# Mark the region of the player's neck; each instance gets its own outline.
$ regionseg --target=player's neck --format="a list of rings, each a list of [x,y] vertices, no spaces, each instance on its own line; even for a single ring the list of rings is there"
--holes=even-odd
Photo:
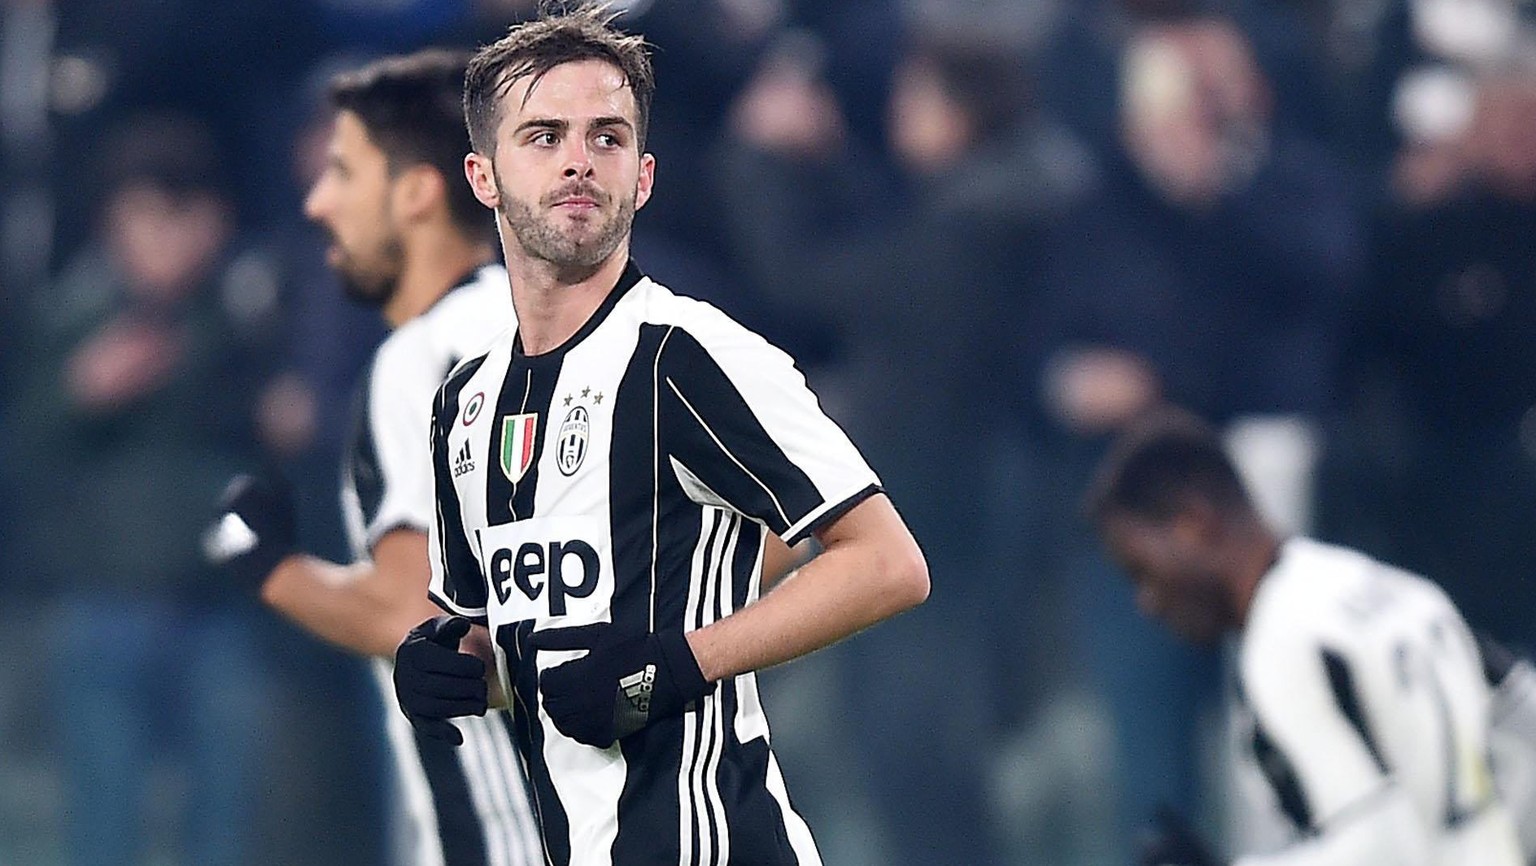
[[[513,303],[517,316],[519,337],[524,354],[531,356],[547,353],[561,346],[579,331],[596,312],[620,280],[628,261],[628,244],[624,243],[596,267],[572,271],[507,249],[507,256]]]
[[[495,248],[492,244],[469,239],[456,231],[445,230],[429,233],[425,232],[405,240],[404,261],[396,291],[384,308],[384,316],[392,328],[398,327],[425,312],[474,270],[494,260]]]
[[[1253,601],[1262,580],[1275,565],[1280,554],[1280,540],[1266,527],[1256,520],[1243,527],[1241,540],[1236,547],[1234,567],[1234,579],[1230,584],[1232,591],[1232,607],[1236,620],[1236,626],[1239,630],[1246,626]]]

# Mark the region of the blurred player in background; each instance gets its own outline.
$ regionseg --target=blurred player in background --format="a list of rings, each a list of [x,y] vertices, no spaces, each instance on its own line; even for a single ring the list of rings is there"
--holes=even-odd
[[[1493,782],[1488,760],[1491,693],[1477,642],[1454,606],[1434,583],[1349,550],[1300,537],[1280,538],[1264,523],[1216,434],[1189,415],[1170,411],[1150,416],[1127,431],[1103,462],[1087,497],[1088,511],[1110,553],[1132,579],[1140,608],[1189,641],[1212,644],[1231,632],[1238,636],[1238,689],[1255,758],[1296,835],[1280,852],[1238,857],[1239,866],[1512,866],[1522,863],[1512,822]],[[1164,815],[1158,832],[1141,851],[1142,866],[1210,866],[1220,863],[1175,815]]]
[[[382,60],[334,79],[330,93],[336,113],[326,166],[305,202],[306,215],[326,229],[333,241],[327,257],[355,299],[379,306],[394,331],[378,349],[361,388],[355,437],[345,460],[342,505],[354,563],[333,564],[296,551],[292,496],[279,484],[249,477],[237,479],[225,496],[226,512],[208,535],[210,553],[260,590],[263,600],[313,633],[343,648],[376,658],[403,805],[409,816],[408,833],[400,841],[402,860],[415,866],[543,863],[523,774],[515,759],[508,716],[500,711],[456,721],[464,749],[418,738],[394,705],[388,658],[413,625],[437,611],[428,599],[427,531],[434,517],[428,435],[432,395],[449,370],[514,322],[504,271],[495,261],[495,227],[462,179],[462,160],[469,147],[460,106],[466,54],[430,50]]]

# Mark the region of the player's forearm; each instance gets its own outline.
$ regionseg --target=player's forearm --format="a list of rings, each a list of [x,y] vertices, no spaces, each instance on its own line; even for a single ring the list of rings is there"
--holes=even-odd
[[[832,546],[787,578],[762,599],[727,617],[687,636],[705,678],[713,681],[786,662],[824,647],[921,603],[928,595],[927,568],[920,552],[908,535],[906,544],[861,543]]]
[[[422,621],[440,613],[423,592],[415,599],[399,595],[376,574],[373,565],[342,566],[307,555],[296,555],[286,558],[264,583],[261,594],[264,602],[315,635],[342,648],[361,654],[391,658],[408,631]]]

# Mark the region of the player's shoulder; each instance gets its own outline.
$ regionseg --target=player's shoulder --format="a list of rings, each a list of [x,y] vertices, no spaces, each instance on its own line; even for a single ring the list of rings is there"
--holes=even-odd
[[[1277,560],[1261,580],[1253,598],[1241,640],[1240,665],[1245,674],[1255,675],[1272,669],[1286,657],[1310,655],[1313,649],[1329,643],[1334,634],[1346,629],[1351,604],[1368,592],[1371,584],[1378,579],[1384,566],[1359,551],[1302,537],[1294,537],[1282,542]]]
[[[500,331],[474,353],[458,360],[452,367],[439,386],[439,395],[451,398],[472,385],[483,388],[488,386],[482,381],[499,373],[503,375],[510,364],[516,333],[515,328],[508,326]],[[500,385],[496,382],[490,385]]]
[[[485,265],[473,277],[449,292],[421,314],[398,328],[389,339],[399,347],[399,355],[416,355],[426,363],[440,358],[455,360],[483,352],[497,336],[516,326],[505,269],[498,265]],[[438,371],[446,370],[446,362],[438,361]]]
[[[624,301],[629,313],[642,324],[665,327],[683,342],[693,342],[718,360],[750,358],[759,361],[779,361],[793,363],[786,353],[712,303],[676,292],[647,276],[639,282]]]

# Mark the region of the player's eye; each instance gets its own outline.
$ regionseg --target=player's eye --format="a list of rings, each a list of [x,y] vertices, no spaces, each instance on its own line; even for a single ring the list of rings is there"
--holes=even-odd
[[[543,146],[552,146],[558,142],[558,138],[554,131],[550,130],[543,130],[534,134],[530,140],[532,144]]]
[[[622,143],[618,136],[609,132],[603,132],[596,135],[595,139],[600,146],[606,148],[613,148],[620,147]]]

